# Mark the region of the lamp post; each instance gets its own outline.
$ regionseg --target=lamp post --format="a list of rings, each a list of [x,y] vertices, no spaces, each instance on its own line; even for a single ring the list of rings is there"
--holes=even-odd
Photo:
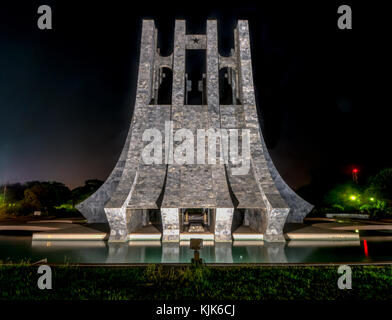
[[[202,248],[203,244],[203,240],[201,239],[191,239],[190,242],[190,249],[194,250],[194,258],[190,259],[193,264],[200,264],[202,263],[202,259],[200,258],[199,251]]]

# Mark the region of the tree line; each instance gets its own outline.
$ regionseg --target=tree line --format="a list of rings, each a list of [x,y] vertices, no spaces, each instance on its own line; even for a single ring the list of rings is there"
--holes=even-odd
[[[1,193],[0,196],[0,214],[23,215],[27,215],[39,210],[44,213],[54,213],[60,211],[72,212],[77,212],[75,205],[87,198],[92,194],[102,185],[103,181],[95,179],[85,181],[85,185],[77,187],[72,190],[62,183],[54,181],[32,181],[21,184],[22,183],[5,184],[0,186]]]

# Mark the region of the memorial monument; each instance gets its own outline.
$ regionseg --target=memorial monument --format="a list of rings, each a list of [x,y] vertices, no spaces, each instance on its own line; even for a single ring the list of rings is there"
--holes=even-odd
[[[284,242],[283,229],[286,222],[300,222],[313,207],[287,186],[275,168],[264,141],[257,113],[252,72],[252,65],[248,22],[240,19],[234,31],[234,46],[229,57],[221,56],[218,51],[217,20],[207,20],[206,34],[187,34],[185,20],[175,20],[173,53],[168,56],[161,56],[157,43],[157,31],[153,20],[143,20],[136,97],[132,120],[125,144],[117,164],[104,184],[91,196],[77,206],[89,223],[109,223],[111,231],[109,241],[127,241],[129,234],[147,225],[154,225],[161,231],[163,242],[179,242],[182,234],[200,233],[210,234],[215,242],[232,242],[232,233],[241,226],[261,235],[265,241]],[[163,133],[162,146],[160,152],[164,159],[150,163],[144,162],[147,144],[146,131],[150,129]],[[184,128],[196,136],[196,130],[203,129],[208,133],[204,141],[208,141],[208,148],[196,148],[196,144],[187,143],[185,147],[175,133]],[[189,79],[187,72],[188,53],[197,49],[205,63],[198,71],[200,75],[199,79]],[[227,136],[238,138],[243,151],[240,157],[224,146]],[[166,83],[172,89],[167,103],[162,103],[161,88]],[[175,161],[175,156],[190,155],[190,145],[196,162]],[[219,158],[215,161],[204,161],[213,150]],[[211,131],[216,133],[215,150],[211,149]],[[234,161],[242,156],[242,162]]]

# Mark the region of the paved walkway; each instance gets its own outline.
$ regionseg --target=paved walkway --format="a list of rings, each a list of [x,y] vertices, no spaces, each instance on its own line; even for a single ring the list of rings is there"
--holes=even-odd
[[[43,219],[25,220],[19,221],[15,219],[0,222],[0,230],[17,231],[28,231],[33,232],[33,240],[107,240],[109,232],[108,226],[103,224],[95,224],[88,225],[84,223],[82,219],[55,219],[47,220]],[[287,240],[311,240],[315,241],[322,240],[327,241],[336,240],[359,241],[359,234],[353,231],[357,229],[366,230],[392,230],[392,224],[375,225],[373,224],[363,224],[357,225],[329,222],[323,223],[316,223],[312,225],[306,224],[286,224],[284,231]],[[151,225],[140,229],[130,235],[129,240],[160,240],[161,236],[160,232],[156,227]],[[233,234],[234,240],[262,240],[262,234],[256,232],[250,228],[245,226],[240,226]]]

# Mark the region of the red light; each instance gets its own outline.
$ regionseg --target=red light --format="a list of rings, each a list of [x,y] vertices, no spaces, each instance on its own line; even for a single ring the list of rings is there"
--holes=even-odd
[[[354,173],[357,173],[358,171],[359,170],[355,168],[351,171]]]
[[[368,249],[367,240],[363,240],[364,250],[365,256],[368,256]]]

